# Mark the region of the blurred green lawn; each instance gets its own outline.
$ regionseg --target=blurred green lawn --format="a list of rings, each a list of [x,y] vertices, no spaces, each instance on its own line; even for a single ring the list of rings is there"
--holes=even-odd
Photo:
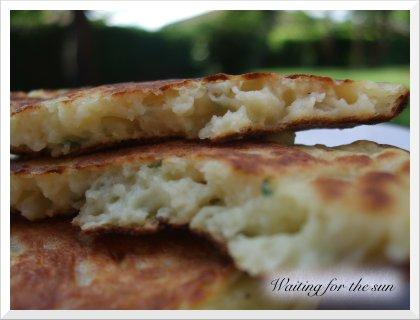
[[[356,80],[369,80],[381,82],[390,82],[403,84],[409,87],[409,66],[402,66],[400,67],[365,68],[357,69],[319,68],[282,68],[270,69],[273,71],[283,74],[307,73],[331,77],[337,79],[347,79],[345,78]],[[392,120],[392,122],[398,124],[406,126],[410,126],[410,118],[409,105],[398,117]]]

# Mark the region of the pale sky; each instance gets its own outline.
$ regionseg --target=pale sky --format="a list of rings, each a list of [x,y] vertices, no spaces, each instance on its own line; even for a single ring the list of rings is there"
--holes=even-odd
[[[115,26],[136,26],[151,31],[155,31],[166,25],[179,21],[187,19],[208,12],[208,10],[189,8],[185,8],[182,12],[178,11],[162,10],[156,13],[156,10],[147,9],[140,11],[119,10],[115,11],[94,11],[89,13],[92,18],[106,18],[107,24]]]
[[[176,11],[164,10],[156,11],[156,9],[146,9],[139,11],[122,10],[106,11],[95,11],[89,12],[89,16],[93,18],[105,18],[108,25],[117,26],[134,26],[151,31],[155,31],[166,25],[200,15],[210,11],[206,10],[193,8],[186,8],[181,11],[177,10]],[[331,17],[336,20],[344,20],[349,12],[343,11],[331,11]],[[325,15],[326,11],[307,11],[311,16],[321,17]]]

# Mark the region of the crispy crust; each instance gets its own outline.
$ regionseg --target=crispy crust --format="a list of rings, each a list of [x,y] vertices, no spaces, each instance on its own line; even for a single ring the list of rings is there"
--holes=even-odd
[[[241,75],[229,75],[221,73],[201,78],[189,79],[173,79],[144,82],[132,82],[104,85],[92,88],[69,89],[49,90],[39,90],[35,96],[24,92],[11,92],[11,107],[10,111],[12,116],[16,114],[37,108],[39,103],[45,101],[61,97],[65,103],[70,103],[76,99],[87,95],[93,92],[99,92],[109,95],[122,95],[135,92],[159,94],[164,91],[176,88],[185,87],[194,82],[201,81],[209,83],[233,79],[250,80],[269,78],[276,78],[280,75],[273,73],[255,72],[257,73],[248,73]],[[349,79],[341,80],[335,80],[329,77],[318,76],[305,74],[292,74],[284,77],[291,79],[297,79],[318,81],[331,86],[338,82],[351,83],[355,81]],[[400,96],[393,109],[396,113],[406,103],[409,96],[409,91],[407,90],[404,95]]]
[[[193,158],[205,158],[228,162],[231,166],[250,173],[261,172],[262,168],[279,170],[291,166],[295,167],[310,166],[316,164],[326,164],[326,160],[312,155],[310,150],[318,148],[333,151],[340,148],[330,148],[323,146],[310,147],[298,146],[284,146],[274,142],[266,141],[262,144],[259,140],[235,141],[220,143],[203,142],[199,143],[191,141],[175,140],[160,143],[140,145],[112,150],[106,150],[101,152],[79,156],[69,156],[58,159],[46,157],[37,159],[23,160],[19,159],[11,161],[11,174],[35,175],[53,173],[62,173],[68,170],[81,170],[89,168],[99,169],[108,166],[116,166],[123,163],[147,163],[173,156]],[[399,150],[398,148],[366,141],[358,141],[351,144],[363,150],[365,146],[373,145],[384,148]],[[357,164],[360,160],[348,158],[347,164]]]
[[[175,230],[180,231],[185,230],[189,230],[188,224],[178,224],[170,223],[163,219],[159,219],[152,225],[147,225],[140,227],[116,227],[112,226],[102,227],[96,227],[95,229],[81,230],[81,234],[85,234],[91,236],[98,236],[106,234],[119,234],[135,236],[148,235],[154,234],[158,232],[164,232],[170,230]],[[209,234],[198,230],[194,230],[193,234],[199,238],[204,239],[210,243],[224,256],[233,264],[235,263],[229,255],[228,249],[226,243],[220,240],[213,237]],[[80,229],[80,227],[73,221],[73,225]],[[235,267],[239,269],[239,266],[235,265]]]
[[[234,79],[246,80],[265,79],[276,79],[280,75],[273,73],[250,73],[241,75],[234,75],[218,74],[202,78],[192,79],[179,79],[134,83],[125,83],[106,85],[93,88],[86,88],[66,90],[40,90],[29,94],[22,92],[12,92],[11,97],[11,118],[25,112],[30,112],[40,107],[40,103],[58,98],[66,105],[71,105],[76,99],[94,94],[113,96],[119,96],[134,93],[141,95],[153,94],[158,95],[168,90],[184,87],[188,87],[192,84],[198,81],[205,83],[210,83]],[[394,103],[389,112],[384,113],[371,117],[364,117],[356,116],[344,118],[337,120],[325,120],[301,119],[292,123],[288,123],[275,126],[246,129],[241,132],[231,133],[212,139],[217,142],[241,138],[246,136],[250,136],[280,132],[288,130],[291,131],[302,130],[314,128],[344,128],[351,127],[362,124],[373,124],[381,122],[388,121],[399,114],[407,104],[410,92],[406,90]],[[334,86],[340,83],[352,83],[352,80],[334,80],[328,77],[321,77],[312,75],[298,74],[288,76],[285,78],[308,80],[315,81],[330,86]],[[81,154],[86,153],[116,145],[126,144],[132,144],[134,141],[124,141],[114,142],[102,143],[90,146],[80,146],[75,150],[69,151],[73,154]],[[40,155],[47,154],[50,150],[43,150],[36,152],[24,146],[11,146],[11,152],[15,154]],[[141,143],[152,142],[161,139],[166,139],[169,137],[164,136],[160,137],[156,136],[151,138],[144,138],[133,140]],[[170,138],[177,138],[172,136]]]
[[[269,142],[261,143],[257,141],[242,141],[219,143],[210,143],[206,142],[198,143],[190,141],[176,140],[162,143],[141,145],[121,149],[101,151],[97,153],[79,156],[70,156],[57,159],[52,159],[47,157],[31,160],[17,160],[11,161],[11,170],[13,174],[27,174],[34,175],[52,173],[62,173],[66,170],[80,170],[92,167],[98,168],[125,163],[148,163],[171,156],[184,157],[191,157],[210,158],[224,161],[228,161],[231,165],[251,171],[255,171],[264,164],[273,167],[280,165],[292,164],[296,165],[300,162],[318,161],[309,154],[296,148],[283,146],[274,142]],[[249,157],[244,157],[248,151],[253,155]],[[267,155],[272,155],[268,159]]]
[[[135,236],[110,234],[92,237],[81,234],[68,220],[55,219],[36,223],[14,218],[11,227],[11,309],[171,309],[200,307],[226,285],[237,272],[228,258],[221,254],[207,241],[193,236],[185,231],[166,230],[156,235]]]
[[[64,103],[70,103],[76,99],[87,95],[93,92],[100,92],[104,94],[116,96],[134,92],[159,94],[168,90],[185,86],[196,81],[202,81],[209,83],[231,79],[239,77],[245,80],[250,79],[277,77],[278,75],[274,73],[250,73],[239,76],[229,75],[221,73],[202,78],[190,79],[173,79],[142,82],[136,83],[132,82],[104,85],[93,88],[86,88],[66,90],[42,90],[38,91],[36,97],[32,97],[23,92],[11,92],[11,116],[23,112],[27,112],[32,109],[38,108],[38,103],[60,97],[64,98]]]

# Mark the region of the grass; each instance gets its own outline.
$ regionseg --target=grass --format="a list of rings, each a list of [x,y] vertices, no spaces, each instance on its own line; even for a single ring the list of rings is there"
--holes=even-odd
[[[400,83],[409,87],[410,83],[409,72],[409,66],[398,66],[396,67],[368,68],[359,69],[333,68],[280,68],[270,69],[270,71],[274,71],[283,74],[307,73],[331,77],[337,79],[345,79],[347,78],[355,80],[368,80],[380,82],[385,82]],[[410,116],[409,105],[400,115],[391,121],[392,122],[401,125],[410,127]]]

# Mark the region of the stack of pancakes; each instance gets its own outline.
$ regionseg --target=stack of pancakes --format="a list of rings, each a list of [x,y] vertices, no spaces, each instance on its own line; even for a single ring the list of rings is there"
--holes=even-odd
[[[265,295],[264,277],[289,270],[317,270],[338,266],[383,265],[407,265],[409,257],[409,152],[393,147],[363,140],[337,147],[294,145],[294,131],[319,127],[338,128],[387,121],[400,113],[408,99],[408,90],[401,85],[348,80],[340,81],[322,77],[299,75],[285,77],[271,73],[253,73],[235,76],[221,74],[199,79],[117,84],[71,90],[15,92],[11,96],[11,151],[19,157],[11,162],[11,203],[13,214],[11,238],[11,287],[12,309],[135,309],[226,308],[230,309],[313,308],[310,303],[289,299],[273,299]]]

